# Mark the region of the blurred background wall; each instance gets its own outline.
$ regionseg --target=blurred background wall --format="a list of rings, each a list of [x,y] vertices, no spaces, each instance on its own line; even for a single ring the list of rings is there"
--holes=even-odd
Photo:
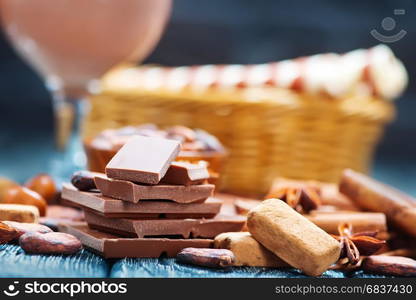
[[[410,85],[403,97],[397,101],[398,119],[389,127],[378,152],[378,159],[384,162],[395,161],[398,157],[408,165],[415,162],[416,142],[414,138],[416,130],[416,86],[412,83],[416,72],[415,45],[416,21],[416,1],[410,0],[356,0],[344,1],[316,0],[312,1],[302,0],[174,0],[173,14],[161,42],[146,62],[170,65],[181,65],[215,63],[259,63],[330,51],[343,52],[359,48],[369,47],[380,43],[370,35],[370,30],[375,29],[386,35],[392,35],[402,29],[407,31],[407,35],[401,40],[389,45],[400,59],[404,61],[410,76]],[[44,137],[52,134],[52,111],[50,97],[38,76],[15,55],[2,34],[0,41],[0,147],[6,146],[2,141],[2,133],[17,140]],[[388,32],[382,28],[381,21],[386,17],[393,17],[396,22],[396,28]],[[394,9],[405,9],[405,15],[394,15]]]

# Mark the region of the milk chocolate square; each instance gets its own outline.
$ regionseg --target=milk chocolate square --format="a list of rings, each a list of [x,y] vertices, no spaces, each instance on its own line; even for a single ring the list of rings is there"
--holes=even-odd
[[[171,163],[177,156],[180,150],[180,144],[178,141],[154,137],[136,136],[129,140],[115,155],[107,165],[105,171],[109,178],[131,181],[147,184],[157,184],[166,173]]]

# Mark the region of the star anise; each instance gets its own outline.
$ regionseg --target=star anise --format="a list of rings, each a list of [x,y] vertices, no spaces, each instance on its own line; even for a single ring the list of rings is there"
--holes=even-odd
[[[321,203],[320,191],[319,188],[312,186],[306,186],[302,187],[298,186],[297,187],[293,186],[294,187],[283,187],[277,190],[273,191],[273,195],[269,195],[268,197],[272,196],[272,197],[280,199],[286,202],[290,206],[299,212],[304,212],[306,213],[319,207]]]
[[[354,265],[358,264],[360,262],[361,256],[368,256],[373,254],[379,250],[386,242],[384,240],[380,240],[374,237],[377,235],[377,231],[373,231],[353,233],[352,225],[349,223],[341,223],[338,227],[339,235],[333,235],[333,237],[339,241],[341,245],[341,250],[340,259],[348,258],[346,259],[348,260],[347,264]]]

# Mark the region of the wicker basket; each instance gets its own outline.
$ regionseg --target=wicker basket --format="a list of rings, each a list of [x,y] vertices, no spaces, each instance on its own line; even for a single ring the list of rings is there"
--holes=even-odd
[[[344,168],[352,168],[365,173],[369,168],[375,147],[382,134],[385,124],[393,119],[395,110],[391,103],[377,98],[354,96],[338,99],[307,94],[300,94],[287,90],[272,88],[253,88],[226,90],[210,90],[203,92],[184,90],[180,92],[154,91],[147,91],[132,87],[114,84],[106,86],[100,94],[91,97],[91,109],[84,122],[84,138],[90,138],[105,128],[113,128],[150,122],[163,126],[180,124],[194,128],[202,128],[218,137],[230,151],[230,155],[223,169],[220,182],[220,189],[234,193],[259,196],[267,192],[274,177],[281,176],[298,179],[312,179],[321,181],[336,182]]]

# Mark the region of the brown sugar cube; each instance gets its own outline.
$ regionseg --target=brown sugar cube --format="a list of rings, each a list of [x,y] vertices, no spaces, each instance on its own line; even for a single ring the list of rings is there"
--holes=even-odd
[[[180,150],[180,142],[161,138],[151,137],[137,136],[130,139],[115,155],[107,165],[105,170],[107,177],[117,179],[131,181],[147,184],[157,184],[166,173],[171,163],[177,156]]]
[[[294,267],[300,269],[306,274],[313,276],[319,276],[338,260],[340,255],[340,244],[331,236],[282,201],[277,199],[269,199],[264,201],[249,212],[247,219],[248,228],[253,237],[265,247],[279,257]]]
[[[39,209],[36,207],[31,205],[13,204],[0,204],[0,221],[12,221],[26,223],[37,223],[39,218]]]
[[[252,237],[249,232],[228,232],[220,234],[215,237],[214,244],[215,248],[231,250],[234,254],[235,260],[233,264],[235,266],[269,267],[275,268],[284,267],[289,267],[289,265],[264,247]]]

